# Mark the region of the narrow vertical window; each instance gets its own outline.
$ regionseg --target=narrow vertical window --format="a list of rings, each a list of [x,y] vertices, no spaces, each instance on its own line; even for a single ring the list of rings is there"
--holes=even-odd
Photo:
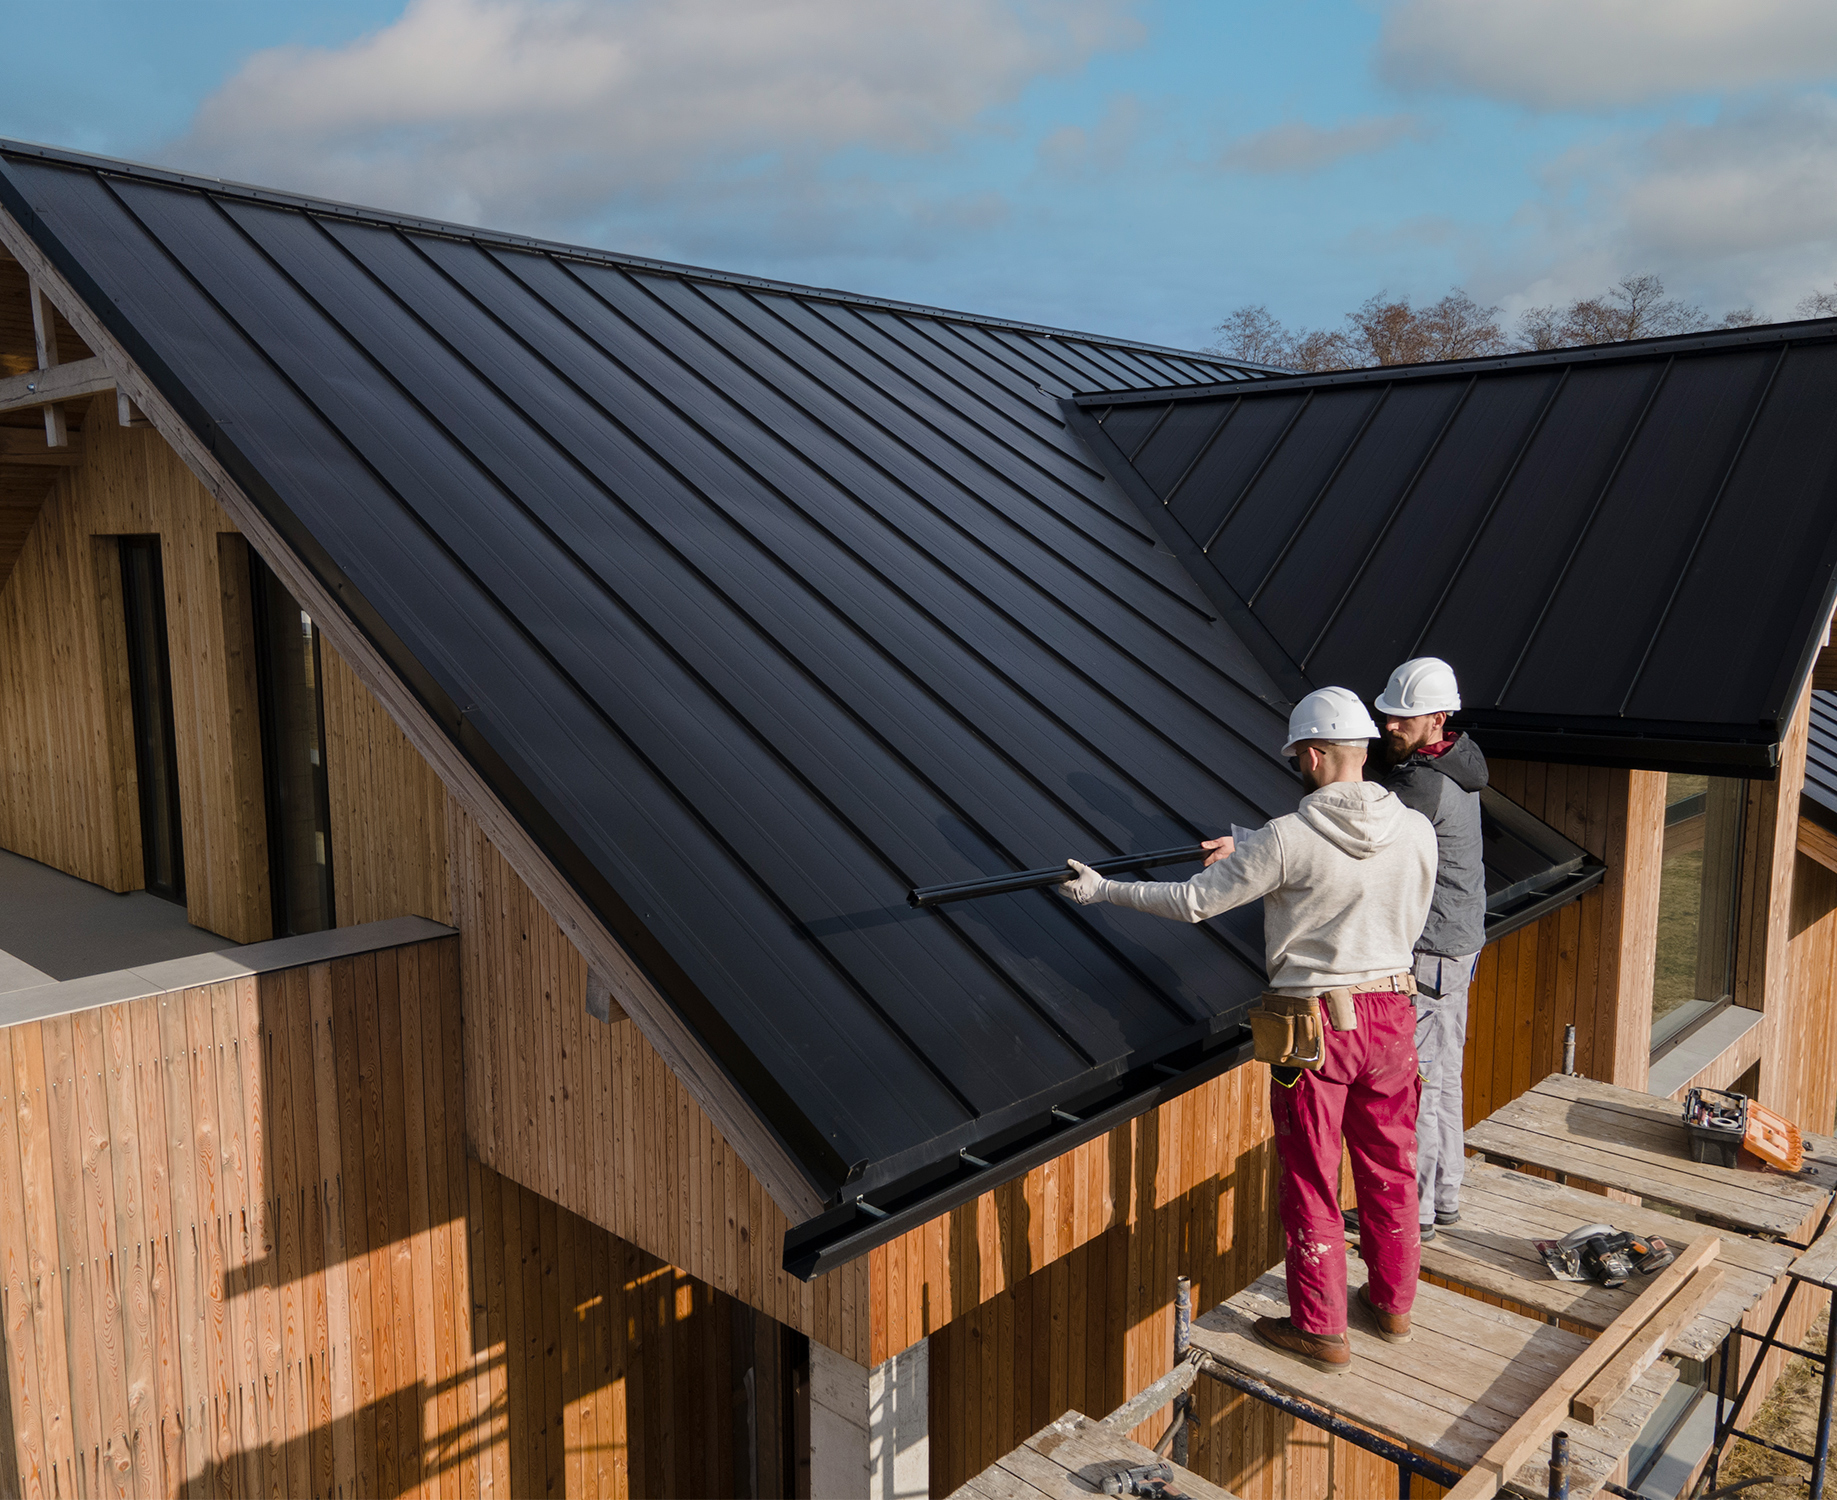
[[[250,552],[258,690],[260,706],[274,932],[276,937],[319,931],[335,925],[319,633],[315,625],[265,563]]]
[[[184,861],[168,638],[159,537],[126,535],[119,540],[127,656],[135,748],[145,889],[150,893],[181,904],[185,901]]]
[[[1730,1000],[1733,987],[1743,818],[1747,786],[1739,779],[1671,773],[1667,778],[1664,847],[1661,868],[1653,1005],[1653,1052],[1681,1041]]]

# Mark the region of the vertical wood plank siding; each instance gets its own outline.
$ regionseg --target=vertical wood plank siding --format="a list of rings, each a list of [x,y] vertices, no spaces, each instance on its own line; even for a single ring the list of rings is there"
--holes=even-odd
[[[108,414],[84,421],[82,462],[58,475],[0,595],[0,724],[0,846],[119,892],[142,887],[130,713],[120,643],[119,577],[110,536],[155,533],[161,537],[189,915],[192,923],[240,942],[270,936],[265,826],[260,798],[248,796],[247,766],[236,757],[254,729],[252,682],[243,661],[244,642],[225,639],[241,579],[224,574],[219,538],[235,529],[169,446],[149,429],[120,429]]]
[[[0,1337],[6,1368],[4,1493],[27,1496],[180,1495],[711,1495],[733,1493],[731,1299],[467,1158],[455,1094],[463,1065],[456,942],[445,940],[0,1029]]]
[[[786,1217],[630,1020],[601,1023],[586,1014],[587,968],[581,955],[457,803],[448,803],[452,922],[460,928],[466,1035],[465,1105],[469,1139],[481,1162],[861,1364],[869,1361],[868,1266],[861,1261],[806,1284],[786,1274],[780,1265]]]

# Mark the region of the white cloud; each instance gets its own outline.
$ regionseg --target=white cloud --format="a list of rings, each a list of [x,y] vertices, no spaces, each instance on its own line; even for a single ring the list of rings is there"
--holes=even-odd
[[[1219,164],[1228,169],[1260,174],[1296,174],[1316,171],[1350,157],[1373,154],[1405,139],[1422,140],[1429,134],[1421,121],[1412,115],[1367,116],[1338,126],[1321,128],[1296,119],[1231,142],[1220,155]]]
[[[1681,94],[1711,93],[1824,79],[1837,75],[1837,7],[1828,0],[1399,0],[1386,16],[1380,46],[1380,71],[1395,84],[1478,94],[1541,109],[1611,109]]]
[[[1729,110],[1704,124],[1675,122],[1648,133],[1611,135],[1573,150],[1546,170],[1542,193],[1522,211],[1519,253],[1476,278],[1486,294],[1510,308],[1595,294],[1623,275],[1657,271],[1672,290],[1714,313],[1751,303],[1776,316],[1789,316],[1798,299],[1837,276],[1837,97],[1810,92]]]
[[[667,205],[704,216],[734,209],[798,222],[871,204],[915,224],[957,224],[1000,216],[985,202],[903,202],[899,194],[828,169],[849,152],[864,149],[916,156],[951,149],[978,130],[989,110],[1014,100],[1036,77],[1075,69],[1100,50],[1138,43],[1137,0],[650,0],[412,0],[399,20],[337,49],[285,47],[255,54],[202,108],[166,158],[195,169],[371,203],[540,232],[575,232],[619,209],[645,220]]]

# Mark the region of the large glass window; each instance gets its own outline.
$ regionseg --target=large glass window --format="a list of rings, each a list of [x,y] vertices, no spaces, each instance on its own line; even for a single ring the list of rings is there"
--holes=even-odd
[[[1729,1000],[1733,982],[1738,888],[1746,782],[1731,778],[1675,774],[1668,775],[1653,1000],[1653,1047],[1655,1051],[1678,1041]]]
[[[317,627],[264,562],[250,552],[268,827],[275,937],[319,931],[335,925],[319,643]]]

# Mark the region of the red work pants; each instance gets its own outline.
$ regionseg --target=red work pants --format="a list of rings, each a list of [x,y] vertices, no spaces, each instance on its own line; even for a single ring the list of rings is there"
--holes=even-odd
[[[1358,1028],[1344,1033],[1325,1028],[1325,1064],[1317,1070],[1301,1070],[1291,1085],[1283,1083],[1290,1070],[1272,1071],[1272,1109],[1280,1175],[1278,1207],[1286,1235],[1286,1261],[1291,1323],[1303,1331],[1328,1336],[1343,1334],[1347,1325],[1346,1243],[1339,1197],[1342,1132],[1350,1154],[1361,1227],[1360,1252],[1369,1270],[1369,1297],[1379,1310],[1402,1315],[1412,1307],[1420,1265],[1416,1128],[1420,1085],[1413,1039],[1415,1011],[1406,993],[1355,993]]]

